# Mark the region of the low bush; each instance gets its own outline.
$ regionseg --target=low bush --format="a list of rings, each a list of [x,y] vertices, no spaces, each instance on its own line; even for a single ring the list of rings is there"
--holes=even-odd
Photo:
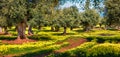
[[[28,36],[28,38],[38,40],[53,40],[53,39],[50,35],[44,34],[42,35],[38,35]]]
[[[88,52],[89,56],[88,54],[88,57],[120,57],[120,45],[118,44],[99,44],[101,45],[97,45],[91,48]]]
[[[0,40],[14,40],[18,37],[15,36],[0,36]]]
[[[85,38],[88,39],[90,41],[96,40],[96,42],[101,43],[103,43],[107,41],[111,43],[114,42],[119,42],[120,40],[120,36],[90,36]]]

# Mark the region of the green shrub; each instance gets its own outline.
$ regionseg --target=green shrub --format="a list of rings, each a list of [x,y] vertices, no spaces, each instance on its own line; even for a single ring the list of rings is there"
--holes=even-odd
[[[15,36],[0,36],[0,40],[14,40],[18,37]]]
[[[86,37],[89,41],[96,40],[97,40],[98,43],[102,43],[106,42],[106,41],[111,43],[114,42],[119,42],[120,40],[120,36],[88,36],[90,37]]]
[[[98,39],[94,39],[92,40],[90,41],[92,42],[98,42]]]
[[[88,57],[120,57],[120,45],[118,44],[99,44],[101,45],[97,45],[91,48],[88,52],[89,56],[88,54]]]
[[[28,36],[28,38],[38,40],[53,40],[51,36],[46,34],[42,34],[44,35],[38,35]]]

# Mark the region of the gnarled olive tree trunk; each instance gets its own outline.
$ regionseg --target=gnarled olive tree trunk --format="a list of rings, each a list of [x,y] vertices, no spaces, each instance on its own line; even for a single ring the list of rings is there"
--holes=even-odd
[[[41,30],[42,28],[43,27],[39,25],[38,28],[38,30]]]
[[[4,27],[4,34],[8,34],[8,32],[7,27]]]
[[[57,33],[60,29],[60,27],[58,26],[57,27],[56,25],[55,30]]]
[[[51,31],[55,31],[54,27],[52,25],[51,27]]]
[[[86,32],[90,31],[92,27],[88,25],[86,25],[85,27],[84,25],[83,31],[87,31]]]
[[[66,35],[66,33],[67,27],[64,27],[64,30],[62,34],[65,35]]]
[[[26,23],[22,22],[17,25],[18,38],[16,39],[27,39],[26,35],[25,34],[26,27]]]
[[[70,30],[73,30],[73,27],[71,25]]]
[[[28,27],[28,35],[33,35],[32,26],[30,24]]]
[[[2,33],[2,27],[0,27],[0,33]]]

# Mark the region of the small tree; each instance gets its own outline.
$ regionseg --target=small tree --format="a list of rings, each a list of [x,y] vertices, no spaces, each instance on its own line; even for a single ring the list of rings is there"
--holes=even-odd
[[[48,24],[46,25],[51,25],[53,18],[54,20],[55,15],[54,14],[55,8],[58,4],[58,0],[49,0],[51,1],[46,0],[42,1],[44,0],[40,1],[36,6],[34,10],[33,8],[33,15],[34,13],[33,17],[36,22],[36,23],[38,26],[40,28],[45,25]]]
[[[71,6],[73,7],[63,9],[62,13],[60,17],[60,24],[64,29],[63,34],[66,34],[66,31],[67,27],[72,27],[73,25],[74,23],[75,25],[74,21],[77,20],[77,15],[78,11],[77,7]]]
[[[104,24],[104,29],[106,29],[106,19],[105,18],[101,18],[99,22],[99,25],[101,29]]]
[[[92,29],[94,25],[95,27],[96,23],[97,25],[99,21],[99,15],[95,10],[89,9],[90,10],[86,10],[86,11],[82,13],[81,25],[82,23],[83,29],[84,31],[88,31]]]

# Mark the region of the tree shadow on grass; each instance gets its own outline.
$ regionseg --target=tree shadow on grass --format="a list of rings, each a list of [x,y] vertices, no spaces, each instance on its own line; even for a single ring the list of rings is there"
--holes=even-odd
[[[100,36],[112,36],[116,34],[109,34],[103,33],[101,34],[97,34]]]
[[[51,35],[54,35],[58,36],[65,35],[75,35],[75,33],[65,33],[67,34],[59,33],[55,33]]]
[[[52,32],[54,31],[48,30],[41,30],[44,32]]]
[[[85,32],[82,30],[73,30],[76,32],[80,33],[81,32]]]
[[[106,30],[115,31],[120,31],[117,29],[108,29]]]
[[[88,31],[80,30],[74,30],[74,31],[79,33],[88,32],[96,32],[93,30]]]
[[[14,40],[18,38],[15,36],[0,36],[0,40]]]
[[[44,50],[39,50],[35,52],[30,52],[26,54],[20,55],[20,57],[44,57],[51,53],[53,50],[54,49],[42,49]],[[17,57],[17,56],[16,55],[16,57]],[[18,55],[18,57],[19,57],[19,56]]]
[[[42,35],[36,35],[30,36],[27,38],[31,39],[43,41],[53,40],[51,36],[44,34]]]
[[[37,34],[40,32],[54,32],[50,30],[35,30],[33,31]]]

